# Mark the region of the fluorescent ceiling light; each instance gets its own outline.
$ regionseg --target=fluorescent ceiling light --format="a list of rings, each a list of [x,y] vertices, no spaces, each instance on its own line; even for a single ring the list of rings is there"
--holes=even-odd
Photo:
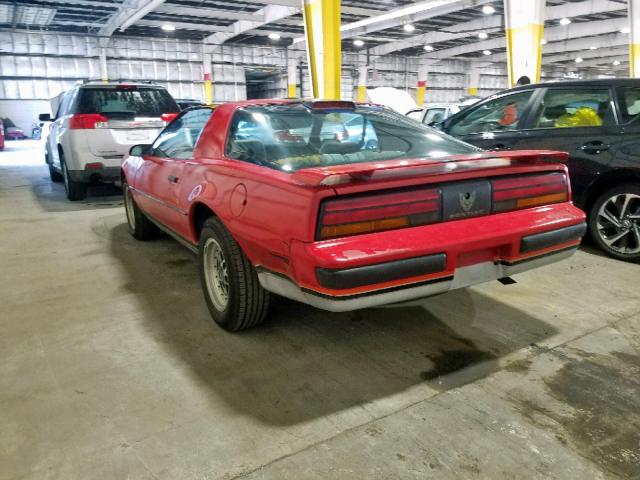
[[[614,66],[616,66],[620,65],[621,62],[619,60],[615,60],[613,63]]]
[[[622,27],[624,28],[620,29],[620,33],[625,34],[631,33],[630,32],[630,31],[629,27]]]
[[[596,50],[597,48],[597,47],[592,45],[592,46],[589,47],[590,50]]]
[[[483,50],[482,54],[483,53],[485,55],[490,55],[492,54],[491,50]]]
[[[559,24],[565,26],[570,24],[571,22],[571,20],[570,19],[565,17],[565,18],[560,19]]]
[[[486,39],[488,38],[488,34],[485,32],[479,32],[478,34],[478,38],[482,39]]]
[[[415,30],[415,26],[413,24],[407,23],[408,24],[404,24],[403,29],[407,32],[412,32]]]
[[[496,12],[494,7],[489,5],[485,5],[482,9],[482,12],[486,15],[491,15]]]
[[[170,24],[163,24],[161,27],[162,30],[167,31],[175,31],[176,29],[174,25]]]
[[[357,47],[361,47],[365,44],[364,43],[363,41],[359,39],[355,39],[353,42],[353,45]]]
[[[431,45],[426,45],[422,48],[424,48],[424,50],[430,52],[434,50],[434,47]]]
[[[583,60],[581,57],[577,57],[575,60],[576,63],[580,63],[584,61]]]
[[[282,37],[277,33],[273,32],[268,34],[268,38],[272,40],[278,40]]]

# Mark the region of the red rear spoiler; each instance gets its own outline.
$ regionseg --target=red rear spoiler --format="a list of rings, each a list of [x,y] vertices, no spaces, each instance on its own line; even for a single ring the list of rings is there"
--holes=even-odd
[[[366,162],[332,166],[304,168],[292,173],[292,179],[297,183],[310,186],[329,186],[349,183],[355,180],[363,181],[394,177],[437,174],[468,169],[505,167],[516,164],[556,161],[565,162],[568,158],[568,152],[539,150],[523,150],[519,151],[486,152],[446,157],[442,159],[403,159]]]

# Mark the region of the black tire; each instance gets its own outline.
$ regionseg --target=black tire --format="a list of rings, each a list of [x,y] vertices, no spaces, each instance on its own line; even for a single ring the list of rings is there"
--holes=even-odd
[[[64,183],[65,191],[67,198],[71,201],[75,201],[82,200],[86,198],[87,190],[87,185],[83,182],[78,182],[71,179],[62,152],[60,152],[60,161],[62,168],[62,175]]]
[[[611,188],[600,195],[590,210],[588,220],[590,234],[597,246],[614,258],[627,261],[640,261],[640,184],[628,183]],[[624,215],[620,217],[623,204],[628,195],[629,200]],[[613,219],[616,223],[603,216],[603,214]],[[620,240],[611,241],[621,235]]]
[[[135,238],[142,241],[153,239],[158,236],[158,229],[146,216],[137,205],[131,193],[131,192],[129,187],[125,180],[122,185],[124,200],[125,213],[129,232]]]
[[[49,173],[51,181],[58,183],[62,182],[64,180],[62,174],[56,170],[55,169],[51,163],[48,163]]]
[[[235,332],[257,326],[265,320],[269,305],[269,294],[260,284],[255,270],[234,239],[220,221],[214,216],[205,221],[201,233],[199,243],[199,266],[201,283],[206,302],[212,317],[217,324],[227,331]],[[212,254],[210,249],[214,249],[216,253],[220,253],[224,261],[227,281],[227,302],[221,306],[213,287],[208,286],[217,274],[217,270],[206,268],[210,263],[207,259],[211,258]]]

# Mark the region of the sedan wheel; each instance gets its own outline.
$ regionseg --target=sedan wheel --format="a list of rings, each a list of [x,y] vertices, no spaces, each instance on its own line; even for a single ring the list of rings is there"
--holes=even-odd
[[[591,230],[595,241],[606,251],[616,258],[627,260],[635,260],[640,259],[640,187],[633,185],[627,185],[610,190],[600,197],[594,206],[590,221]]]

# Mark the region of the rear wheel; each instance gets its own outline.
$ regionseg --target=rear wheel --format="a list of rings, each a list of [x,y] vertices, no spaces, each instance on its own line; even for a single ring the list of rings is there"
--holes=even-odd
[[[624,184],[608,190],[597,199],[589,214],[589,226],[592,237],[599,247],[610,255],[616,258],[629,261],[640,261],[640,185],[634,184]]]
[[[72,201],[76,201],[86,199],[86,192],[87,188],[85,182],[79,182],[75,181],[71,178],[65,161],[62,152],[60,152],[60,161],[62,168],[62,175],[64,183],[65,192],[68,199]]]
[[[129,232],[135,238],[139,240],[148,240],[153,238],[157,235],[158,231],[157,227],[149,220],[136,204],[126,180],[122,185],[125,210]]]
[[[259,325],[265,320],[269,304],[269,293],[260,284],[255,270],[234,239],[218,219],[212,217],[205,221],[199,241],[199,260],[201,281],[206,302],[212,317],[218,325],[229,331],[239,331]]]

